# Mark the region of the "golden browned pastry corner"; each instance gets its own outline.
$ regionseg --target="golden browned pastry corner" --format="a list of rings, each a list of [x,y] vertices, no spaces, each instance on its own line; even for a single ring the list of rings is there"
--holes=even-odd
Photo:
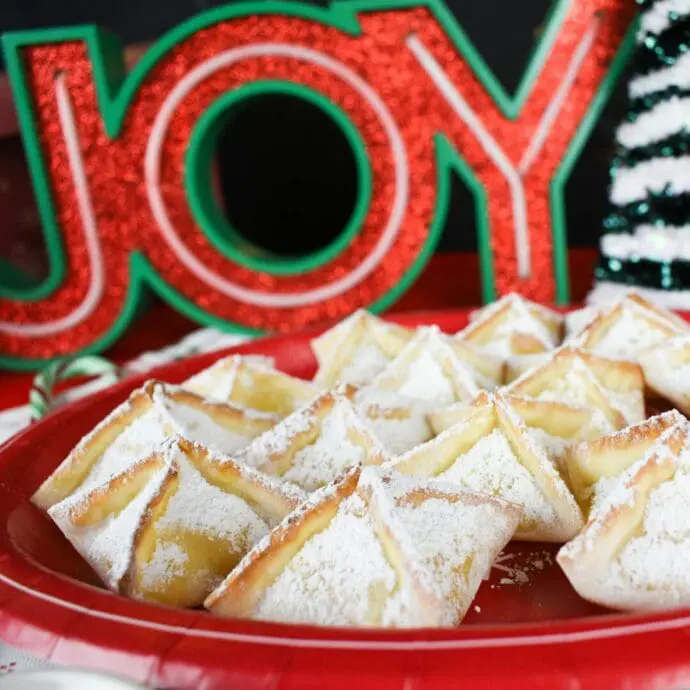
[[[311,346],[316,356],[319,366],[314,382],[326,387],[331,387],[337,383],[345,383],[361,386],[371,382],[400,352],[406,344],[414,335],[414,331],[402,327],[382,320],[363,310],[358,311],[312,341]]]
[[[419,329],[415,336],[400,353],[370,384],[371,389],[393,392],[405,398],[416,400],[432,408],[451,404],[459,401],[472,399],[480,390],[476,382],[475,374],[465,362],[461,361],[447,339],[437,327],[425,327]]]
[[[443,483],[429,483],[373,468],[354,469],[319,491],[260,542],[207,600],[204,605],[217,615],[320,625],[405,627],[450,626],[460,623],[497,554],[508,542],[520,518],[519,508],[486,496],[465,493]]]
[[[625,470],[651,453],[658,454],[660,446],[668,447],[673,454],[679,453],[685,438],[687,420],[678,412],[674,410],[659,415],[609,435],[571,447],[564,456],[564,473],[567,481],[585,515],[604,498],[607,492]]]
[[[682,335],[668,340],[639,354],[639,361],[648,388],[658,395],[670,401],[680,409],[686,415],[690,414],[690,335]]]
[[[558,469],[562,469],[564,456],[568,448],[588,437],[591,419],[591,412],[585,408],[572,406],[562,403],[508,395],[501,393],[499,397],[524,423],[528,434],[541,446]],[[430,412],[428,416],[434,433],[439,434],[457,424],[465,421],[480,408],[494,404],[492,398],[481,392],[474,400],[468,403],[460,403],[438,410]]]
[[[183,388],[206,398],[224,401],[244,408],[257,410],[278,415],[281,418],[315,399],[322,390],[318,385],[286,374],[274,368],[270,358],[255,356],[232,355],[221,359],[208,368],[200,372],[183,383]]]
[[[314,402],[290,415],[234,456],[240,462],[255,467],[268,474],[280,476],[285,480],[294,483],[308,491],[312,491],[330,482],[348,467],[355,465],[380,464],[387,458],[386,450],[351,403],[357,389],[351,386],[342,386],[320,396]]]
[[[101,483],[84,487],[50,508],[48,513],[65,535],[110,589],[129,597],[182,607],[197,607],[255,543],[303,501],[305,495],[301,490],[215,454],[199,444],[174,436],[161,444],[154,453]]]
[[[690,494],[690,453],[687,446],[688,429],[686,423],[680,433],[684,437],[681,444],[672,443],[670,438],[677,439],[678,431],[673,426],[636,462],[627,467],[609,487],[603,498],[596,503],[583,532],[560,550],[557,560],[576,591],[584,598],[610,608],[626,610],[651,610],[690,605],[690,579],[688,575],[690,560],[689,516]]]
[[[45,510],[81,487],[96,485],[122,472],[138,460],[151,453],[153,448],[175,432],[222,452],[231,453],[245,446],[255,437],[273,427],[278,420],[275,415],[242,409],[226,403],[209,401],[195,394],[177,387],[151,380],[132,393],[127,401],[119,406],[82,439],[67,457],[35,493],[32,499],[35,504]]]
[[[546,400],[552,400],[591,410],[591,436],[596,437],[640,421],[645,418],[644,387],[641,369],[637,364],[623,360],[607,359],[579,349],[563,346],[552,353],[548,360],[528,371],[503,389],[507,394]]]
[[[518,363],[521,357],[527,357],[548,351],[559,345],[562,339],[563,317],[558,313],[513,293],[506,296],[476,312],[471,318],[470,325],[455,335],[458,340],[472,343],[505,360],[511,358]]]
[[[455,425],[447,429],[430,441],[394,459],[386,465],[406,475],[433,478],[459,486],[463,489],[498,497],[523,508],[523,517],[514,535],[517,540],[564,542],[572,538],[583,526],[583,517],[575,500],[544,448],[530,432],[525,423],[508,405],[500,394],[483,393],[478,398],[471,413]]]
[[[601,309],[597,316],[568,342],[574,346],[608,358],[637,361],[640,353],[663,343],[668,339],[681,334],[690,334],[690,325],[671,311],[655,306],[632,291],[608,307]]]

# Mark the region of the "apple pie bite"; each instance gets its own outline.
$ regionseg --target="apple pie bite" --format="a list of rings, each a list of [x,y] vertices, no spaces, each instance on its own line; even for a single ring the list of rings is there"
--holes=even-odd
[[[253,545],[306,498],[302,491],[210,451],[205,447],[173,435],[149,455],[99,483],[83,487],[50,508],[47,513],[109,588],[129,597],[182,607],[197,607]]]
[[[520,518],[520,509],[494,498],[465,493],[443,483],[429,483],[370,467],[351,469],[326,488],[321,489],[262,540],[204,603],[207,608],[221,616],[336,626],[435,627],[456,625],[461,621],[497,553],[507,544]]]
[[[629,466],[612,482],[604,496],[593,508],[583,532],[560,550],[557,560],[576,591],[584,598],[610,608],[641,611],[690,605],[690,579],[687,572],[690,559],[690,544],[687,507],[690,503],[690,474],[688,461],[690,457],[687,447],[687,423],[683,429],[672,428],[636,462]],[[679,437],[683,437],[680,443],[671,443]]]
[[[348,467],[355,465],[381,464],[387,457],[385,449],[351,402],[357,390],[351,386],[341,386],[322,395],[309,405],[291,414],[270,430],[257,438],[241,451],[234,456],[239,462],[255,467],[268,474],[278,476],[301,487],[307,491],[312,491],[330,482]]]
[[[286,374],[274,368],[272,360],[259,356],[231,355],[220,360],[182,383],[183,388],[206,398],[220,400],[247,409],[261,411],[283,417],[313,400],[322,390],[318,385]]]
[[[511,411],[525,424],[527,433],[544,451],[557,468],[562,469],[563,458],[568,448],[588,437],[591,419],[591,412],[585,408],[577,407],[554,401],[539,400],[500,393],[500,398]],[[435,434],[439,434],[457,424],[465,421],[478,409],[492,403],[485,393],[481,393],[470,403],[460,403],[428,413],[429,419]]]
[[[673,403],[685,414],[690,414],[690,335],[683,335],[668,340],[653,348],[640,353],[639,362],[648,388],[658,395]]]
[[[472,343],[504,359],[514,356],[532,355],[548,351],[559,345],[562,339],[563,317],[558,313],[540,305],[525,299],[519,295],[512,293],[483,308],[473,315],[468,326],[455,335],[458,340]]]
[[[641,352],[664,343],[667,339],[683,334],[690,334],[690,328],[685,321],[668,310],[657,307],[633,292],[632,292],[608,307],[601,310],[597,316],[578,334],[570,341],[572,345],[607,358],[637,361]]]
[[[581,529],[583,522],[582,514],[574,498],[545,450],[531,434],[526,425],[499,394],[494,395],[483,393],[475,402],[473,410],[460,421],[431,440],[392,460],[387,466],[406,475],[437,479],[458,486],[463,489],[498,497],[523,508],[523,516],[515,534],[517,540],[563,542],[572,538]]]
[[[603,499],[610,487],[625,470],[651,453],[658,453],[660,448],[667,447],[675,454],[679,453],[685,437],[686,418],[674,410],[656,416],[614,433],[572,446],[566,453],[564,459],[564,470],[568,483],[585,515],[589,514],[591,508]]]
[[[414,335],[414,331],[382,320],[363,310],[359,310],[311,342],[311,346],[316,356],[319,366],[314,381],[320,385],[328,388],[340,383],[362,386],[369,383],[395,358]]]
[[[432,407],[438,407],[473,398],[480,390],[476,382],[474,373],[466,363],[460,360],[453,348],[437,327],[427,327],[419,329],[416,335],[399,354],[370,384],[371,389],[387,391]]]
[[[607,359],[582,350],[564,346],[555,351],[546,362],[531,369],[504,388],[504,392],[511,395],[562,402],[569,405],[582,407],[592,411],[591,424],[592,436],[602,435],[642,420],[645,414],[644,399],[644,386],[641,370],[637,364],[623,360]]]
[[[153,448],[175,433],[200,442],[221,452],[231,453],[245,446],[253,439],[274,426],[278,420],[275,415],[239,408],[226,403],[211,401],[178,387],[151,380],[135,391],[78,443],[68,456],[37,490],[31,500],[44,511],[82,486],[99,484],[113,476],[121,473],[134,463],[152,452]]]

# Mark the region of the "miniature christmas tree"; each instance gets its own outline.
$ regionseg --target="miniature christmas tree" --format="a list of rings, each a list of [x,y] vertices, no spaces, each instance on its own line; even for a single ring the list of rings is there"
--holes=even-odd
[[[611,166],[610,213],[605,220],[596,275],[597,283],[589,298],[591,302],[609,301],[633,286],[647,297],[666,306],[685,309],[690,308],[690,0],[637,0],[642,8],[633,63],[633,76],[628,84],[629,104],[627,116],[616,133],[616,152]]]

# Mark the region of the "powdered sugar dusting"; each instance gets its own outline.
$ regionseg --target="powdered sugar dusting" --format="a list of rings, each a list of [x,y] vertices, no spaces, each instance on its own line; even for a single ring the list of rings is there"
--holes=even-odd
[[[242,498],[227,492],[209,483],[187,459],[182,452],[176,451],[174,455],[174,463],[179,475],[178,489],[169,500],[164,515],[157,521],[157,528],[162,531],[174,532],[184,530],[216,537],[224,541],[232,551],[246,550],[268,531],[268,526]]]
[[[378,346],[372,339],[367,340],[367,341],[360,343],[350,355],[350,360],[342,370],[338,376],[338,380],[344,383],[349,383],[356,386],[362,386],[371,382],[378,374],[384,370],[391,360]]]
[[[344,500],[338,512],[326,529],[309,539],[263,595],[254,617],[265,620],[326,625],[359,626],[376,624],[377,620],[372,620],[370,609],[375,598],[387,599],[393,595],[397,582],[396,574],[388,562],[369,518],[363,502],[356,494]]]
[[[470,490],[502,498],[523,508],[524,514],[522,525],[554,525],[557,521],[554,510],[547,498],[542,494],[529,471],[520,463],[505,435],[498,429],[494,429],[491,433],[478,441],[468,452],[461,456],[444,472],[438,475],[438,479],[462,486]]]
[[[570,312],[565,316],[565,320],[566,338],[577,335],[597,317],[601,310],[592,306],[588,306],[581,309]]]
[[[620,317],[605,332],[600,340],[591,349],[595,354],[616,359],[635,360],[639,352],[660,344],[668,338],[667,328],[656,327],[648,322],[653,319],[647,311],[642,319],[638,308],[633,308],[628,304],[624,304]]]
[[[283,479],[293,482],[308,491],[312,491],[331,481],[346,468],[364,462],[366,454],[364,447],[350,440],[350,430],[361,426],[350,403],[343,400],[337,402],[323,420],[318,438],[314,443],[299,451],[293,457],[291,467],[282,475]]]
[[[361,414],[372,430],[388,451],[393,454],[403,453],[428,440],[434,435],[427,416],[426,406],[418,401],[404,397],[396,392],[369,387],[359,391],[357,398],[357,406]]]
[[[311,406],[306,406],[288,416],[271,429],[256,438],[246,447],[234,456],[240,461],[253,467],[258,467],[265,464],[274,455],[285,453],[296,436],[309,430],[316,420]]]
[[[85,488],[93,487],[107,481],[114,476],[123,472],[148,455],[174,431],[174,424],[162,406],[155,404],[129,425],[104,452],[92,467],[88,476],[81,486]]]
[[[500,554],[492,564],[492,568],[501,574],[498,584],[491,584],[492,588],[508,585],[520,587],[529,583],[535,573],[541,572],[552,565],[554,561],[551,552],[544,550],[536,550],[525,553],[513,554]]]
[[[495,318],[508,302],[509,308],[492,331],[489,340],[482,344],[482,348],[490,353],[505,359],[514,354],[512,347],[512,337],[517,334],[528,335],[539,341],[545,350],[549,350],[556,346],[557,342],[551,332],[539,318],[532,313],[532,308],[541,310],[545,318],[552,318],[557,315],[548,311],[533,303],[527,303],[518,295],[509,295],[504,298],[485,308],[474,318],[466,329],[457,334],[459,338],[464,339],[471,335],[481,326],[491,319]]]
[[[252,366],[264,369],[274,369],[274,361],[270,358],[257,355],[232,355],[220,359],[212,365],[186,380],[182,385],[184,389],[210,399],[221,401],[229,401],[232,396],[238,369],[243,362]]]
[[[321,418],[317,418],[312,406],[302,408],[256,439],[242,451],[234,456],[240,462],[273,474],[279,473],[284,480],[294,483],[308,491],[312,491],[331,481],[346,468],[372,460],[374,455],[383,454],[385,449],[357,413],[349,400],[334,392],[334,402]],[[299,435],[317,425],[316,438],[306,446],[295,451],[292,447]],[[280,463],[285,457],[289,457],[289,468],[280,467]]]
[[[186,437],[224,453],[232,453],[244,447],[251,439],[251,434],[227,428],[214,421],[209,415],[202,411],[179,403],[169,398],[164,404],[175,424],[176,430]]]
[[[85,487],[93,487],[125,471],[135,463],[151,454],[163,442],[174,434],[179,434],[222,452],[231,453],[247,445],[251,437],[217,424],[211,417],[202,411],[176,401],[157,388],[154,392],[154,398],[151,407],[124,429],[93,465],[83,485]]]
[[[158,541],[151,558],[141,574],[140,583],[143,589],[150,591],[159,588],[183,575],[188,559],[188,554],[177,544],[173,542],[164,542]]]
[[[512,528],[510,516],[496,503],[466,503],[435,498],[429,498],[416,505],[395,508],[394,514],[406,531],[419,556],[421,563],[432,575],[434,584],[444,601],[449,604],[444,612],[443,624],[454,625],[469,607],[485,573],[489,568],[496,551],[502,547],[511,536]]]
[[[690,596],[690,583],[687,578],[690,567],[690,512],[687,508],[690,502],[690,474],[678,471],[672,479],[664,482],[650,492],[643,520],[643,534],[632,538],[623,548],[611,565],[611,576],[615,584],[636,589],[676,592],[685,597]]]
[[[592,415],[590,421],[590,426],[601,434],[605,434],[614,430],[603,411],[592,406],[589,394],[589,387],[597,387],[604,398],[608,399],[608,391],[602,388],[588,367],[580,358],[575,358],[564,375],[554,378],[549,384],[548,388],[538,394],[535,399],[545,401],[562,402],[575,406],[591,409]]]
[[[66,499],[50,508],[48,513],[69,540],[111,589],[116,589],[120,581],[127,571],[131,563],[133,544],[137,529],[147,511],[152,500],[159,492],[168,472],[167,466],[163,466],[146,484],[145,486],[125,508],[108,516],[103,520],[94,525],[83,527],[74,525],[70,517],[71,509],[86,500],[90,490],[86,488],[81,488]]]
[[[690,401],[690,361],[675,366],[667,360],[671,358],[667,358],[662,362],[654,362],[653,375],[653,384],[660,394],[668,396],[672,399],[681,402],[685,402]],[[684,347],[690,346],[690,339],[684,338]],[[645,363],[645,374],[649,373]],[[668,351],[665,346],[664,352]],[[653,369],[650,365],[649,370]]]
[[[544,450],[551,461],[555,462],[558,458],[562,457],[566,450],[571,444],[570,440],[550,434],[540,427],[526,427],[526,432],[536,444]]]
[[[405,379],[399,389],[400,394],[407,397],[417,399],[432,404],[445,405],[454,402],[455,396],[452,383],[445,374],[440,364],[430,351],[423,351],[411,362]]]
[[[635,424],[643,420],[645,415],[645,407],[644,394],[642,390],[622,391],[614,391],[610,389],[605,389],[606,395],[611,405],[622,414],[627,424]]]

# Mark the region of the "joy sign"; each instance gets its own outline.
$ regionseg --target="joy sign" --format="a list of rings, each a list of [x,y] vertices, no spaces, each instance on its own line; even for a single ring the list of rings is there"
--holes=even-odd
[[[507,95],[440,0],[362,0],[334,3],[329,9],[275,2],[238,4],[207,11],[180,25],[154,45],[131,73],[124,75],[119,44],[95,26],[5,35],[4,49],[53,269],[46,284],[26,293],[0,293],[0,362],[13,366],[35,366],[53,357],[101,349],[121,333],[132,317],[145,283],[183,312],[200,321],[245,329],[290,329],[342,316],[360,306],[383,310],[414,280],[434,247],[447,214],[450,170],[461,176],[475,195],[485,297],[514,290],[543,301],[567,299],[562,187],[621,67],[624,38],[635,8],[626,0],[574,0],[557,3],[514,98]],[[357,160],[358,196],[350,221],[334,244],[295,262],[256,256],[237,243],[211,192],[211,161],[219,135],[240,103],[269,92],[303,98],[329,115],[342,128]]]

